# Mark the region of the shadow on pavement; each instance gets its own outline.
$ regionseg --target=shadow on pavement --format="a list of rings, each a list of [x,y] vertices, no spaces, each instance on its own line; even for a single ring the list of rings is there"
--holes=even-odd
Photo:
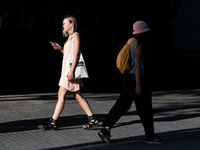
[[[197,142],[200,138],[199,133],[200,135],[200,128],[193,128],[195,129],[182,130],[167,132],[159,134],[160,136],[165,138],[165,143],[163,144],[154,144],[156,145],[151,144],[147,144],[145,141],[145,137],[143,136],[131,137],[113,140],[113,144],[111,144],[103,143],[99,137],[100,142],[87,143],[63,147],[61,147],[51,148],[47,150],[68,150],[66,149],[75,150],[85,150],[83,149],[92,150],[92,149],[99,150],[105,149],[108,150],[123,150],[132,148],[133,149],[137,148],[138,149],[153,150],[151,149],[158,150],[167,150],[165,149],[175,150],[179,149],[184,150],[188,150],[188,149],[192,150],[196,150],[199,148],[200,144],[199,142]]]
[[[179,102],[177,99],[175,103],[173,100],[169,99],[165,101],[165,105],[163,105],[157,108],[157,107],[153,109],[154,113],[154,121],[156,122],[165,121],[175,121],[193,118],[199,117],[200,115],[200,101],[195,98],[195,100],[189,100],[189,101],[186,99],[182,100],[180,96],[180,100]],[[44,118],[46,119],[38,119],[22,120],[3,123],[0,123],[0,133],[15,132],[34,130],[38,128],[36,127],[40,124],[48,122],[49,118]],[[0,96],[0,101],[13,101],[36,100],[55,101],[57,98],[57,93],[50,93],[48,94],[37,94],[15,95],[10,95]],[[87,117],[84,115],[74,115],[76,116],[71,116],[59,117],[58,124],[57,122],[58,127],[65,128],[71,128],[74,126],[80,126],[80,128],[85,124],[88,122]],[[153,97],[155,98],[159,98],[159,96],[163,96],[173,94],[178,94],[179,96],[189,95],[189,98],[198,96],[200,95],[200,91],[198,90],[192,90],[187,92],[181,91],[169,91],[157,92],[153,93]],[[88,99],[94,99],[98,101],[102,101],[106,100],[107,102],[107,99],[114,100],[118,97],[118,94],[111,95],[107,96],[106,94],[93,94],[91,95],[86,93],[85,97]],[[115,124],[115,128],[141,122],[140,120],[134,120],[129,122],[117,123]],[[100,122],[105,118],[107,114],[96,114],[96,116]],[[123,116],[126,116],[137,115],[136,111],[132,111],[131,109]],[[67,100],[74,100],[73,96],[71,95],[72,96],[67,96]],[[161,117],[155,117],[155,116],[163,116]],[[161,103],[163,103],[163,97]]]
[[[38,125],[49,121],[49,118],[44,118],[46,119],[40,119],[24,120],[14,121],[0,124],[0,133],[17,132],[33,130],[36,130]],[[82,126],[88,122],[87,117],[84,115],[77,115],[73,116],[59,117],[59,119],[57,123],[57,125],[60,129],[58,130],[73,129],[78,128],[82,128]],[[172,115],[168,117],[155,118],[154,121],[155,122],[170,121],[175,121],[193,118],[199,117],[200,115],[200,113],[196,114],[184,114]],[[132,120],[134,121],[130,121],[121,123],[116,123],[114,127],[115,128],[129,125],[137,123],[141,123],[141,121],[139,120]],[[95,116],[98,118],[99,122],[102,122],[106,116],[108,114],[96,114]],[[129,111],[123,116],[126,116],[137,115],[135,111]]]
[[[45,123],[49,121],[49,118],[44,118],[46,119],[39,119],[23,120],[15,121],[4,123],[0,123],[0,133],[17,132],[25,131],[34,130],[38,129],[39,130],[37,127],[40,123],[41,124]],[[86,115],[74,115],[76,116],[60,117],[59,118],[57,125],[60,129],[61,128],[60,130],[64,130],[67,126],[67,129],[72,128],[80,128],[88,122]],[[106,115],[96,115],[99,120],[102,120],[105,116]],[[79,127],[76,127],[77,125]],[[75,127],[73,127],[74,125]]]

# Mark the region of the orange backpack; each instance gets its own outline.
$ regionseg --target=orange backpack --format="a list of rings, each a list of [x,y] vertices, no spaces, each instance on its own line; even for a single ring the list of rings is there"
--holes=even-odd
[[[117,67],[120,71],[122,74],[126,73],[132,70],[133,66],[131,66],[131,58],[130,53],[131,45],[137,41],[138,40],[133,40],[129,45],[127,40],[126,46],[125,44],[124,46],[119,53],[117,57],[116,63]]]

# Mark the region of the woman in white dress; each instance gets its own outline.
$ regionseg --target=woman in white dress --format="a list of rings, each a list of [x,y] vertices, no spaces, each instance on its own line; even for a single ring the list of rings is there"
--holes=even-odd
[[[43,129],[57,129],[56,122],[62,111],[64,107],[65,103],[65,95],[66,95],[68,91],[72,92],[75,98],[79,103],[88,116],[89,122],[84,126],[82,127],[85,129],[89,129],[98,126],[98,120],[94,117],[91,109],[88,103],[84,97],[82,96],[80,88],[81,87],[83,86],[82,79],[74,79],[74,72],[78,61],[80,56],[80,39],[79,35],[76,31],[77,27],[77,22],[74,16],[72,15],[68,15],[63,18],[63,35],[68,38],[65,44],[63,50],[60,45],[56,43],[52,44],[52,45],[55,50],[59,50],[63,53],[63,57],[62,70],[61,77],[59,83],[60,89],[59,87],[58,95],[58,99],[53,116],[50,119],[50,121],[44,124],[39,125],[38,128]],[[69,57],[67,57],[71,54],[72,44],[73,46],[73,50],[74,56],[72,62],[71,69],[67,72],[66,73],[67,63],[67,59],[69,59]]]

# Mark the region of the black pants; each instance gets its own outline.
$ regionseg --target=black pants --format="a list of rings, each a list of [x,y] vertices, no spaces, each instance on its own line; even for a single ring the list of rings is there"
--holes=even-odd
[[[114,105],[110,111],[107,116],[104,120],[102,126],[104,127],[108,126],[112,128],[115,123],[129,110],[131,106],[133,101],[135,102],[136,109],[139,116],[141,120],[144,127],[146,137],[151,136],[152,136],[154,132],[153,121],[152,101],[152,99],[150,87],[148,81],[145,77],[145,75],[141,75],[141,84],[142,92],[140,96],[136,94],[135,93],[136,84],[135,77],[135,76],[136,75],[127,73],[123,75],[122,86],[122,91],[119,97]]]

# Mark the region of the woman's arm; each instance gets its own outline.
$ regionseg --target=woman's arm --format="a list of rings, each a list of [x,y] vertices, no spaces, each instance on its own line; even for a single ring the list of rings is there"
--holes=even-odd
[[[78,34],[74,34],[73,45],[74,46],[73,49],[74,56],[72,61],[72,65],[69,72],[68,71],[67,77],[70,81],[71,80],[74,78],[74,72],[75,68],[80,56],[80,39]]]
[[[62,47],[58,43],[54,42],[54,44],[52,44],[53,47],[55,50],[60,50],[61,52],[64,53],[64,51],[63,50]],[[54,44],[56,44],[54,45]],[[55,46],[56,45],[56,46]]]
[[[141,93],[141,87],[140,72],[140,65],[141,59],[139,57],[135,56],[135,63],[134,64],[135,68],[135,72],[136,86],[135,93],[138,95],[142,94]]]

